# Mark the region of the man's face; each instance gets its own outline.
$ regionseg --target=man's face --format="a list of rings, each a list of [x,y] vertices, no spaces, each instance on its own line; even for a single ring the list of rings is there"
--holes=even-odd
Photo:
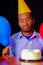
[[[35,20],[31,17],[30,13],[26,13],[22,14],[19,14],[18,17],[18,24],[22,31],[27,32],[31,31],[33,27],[34,21]]]

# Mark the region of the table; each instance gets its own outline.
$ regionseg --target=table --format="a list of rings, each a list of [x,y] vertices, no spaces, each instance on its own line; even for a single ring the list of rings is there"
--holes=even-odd
[[[1,57],[0,58],[0,65],[43,65],[43,60],[41,61],[23,61],[19,59],[16,57],[3,57],[5,58]]]
[[[5,58],[1,57],[0,58],[0,65],[20,65],[20,60],[18,58],[14,57],[3,57]]]

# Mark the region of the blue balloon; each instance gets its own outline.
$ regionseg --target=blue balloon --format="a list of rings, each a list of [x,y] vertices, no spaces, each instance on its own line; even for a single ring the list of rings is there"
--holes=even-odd
[[[0,43],[4,46],[5,46],[9,45],[9,39],[11,32],[11,27],[9,22],[5,17],[1,16],[0,17]]]

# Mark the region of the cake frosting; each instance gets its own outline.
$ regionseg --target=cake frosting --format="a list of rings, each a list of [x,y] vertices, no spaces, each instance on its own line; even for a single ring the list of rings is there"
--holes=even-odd
[[[23,49],[23,51],[21,53],[21,59],[28,60],[40,60],[41,58],[41,51],[37,49],[38,50],[33,50]]]

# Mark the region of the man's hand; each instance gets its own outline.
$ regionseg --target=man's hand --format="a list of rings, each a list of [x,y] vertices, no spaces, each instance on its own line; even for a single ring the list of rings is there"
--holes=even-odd
[[[4,57],[8,57],[9,55],[9,46],[5,47],[2,51],[2,56]]]

